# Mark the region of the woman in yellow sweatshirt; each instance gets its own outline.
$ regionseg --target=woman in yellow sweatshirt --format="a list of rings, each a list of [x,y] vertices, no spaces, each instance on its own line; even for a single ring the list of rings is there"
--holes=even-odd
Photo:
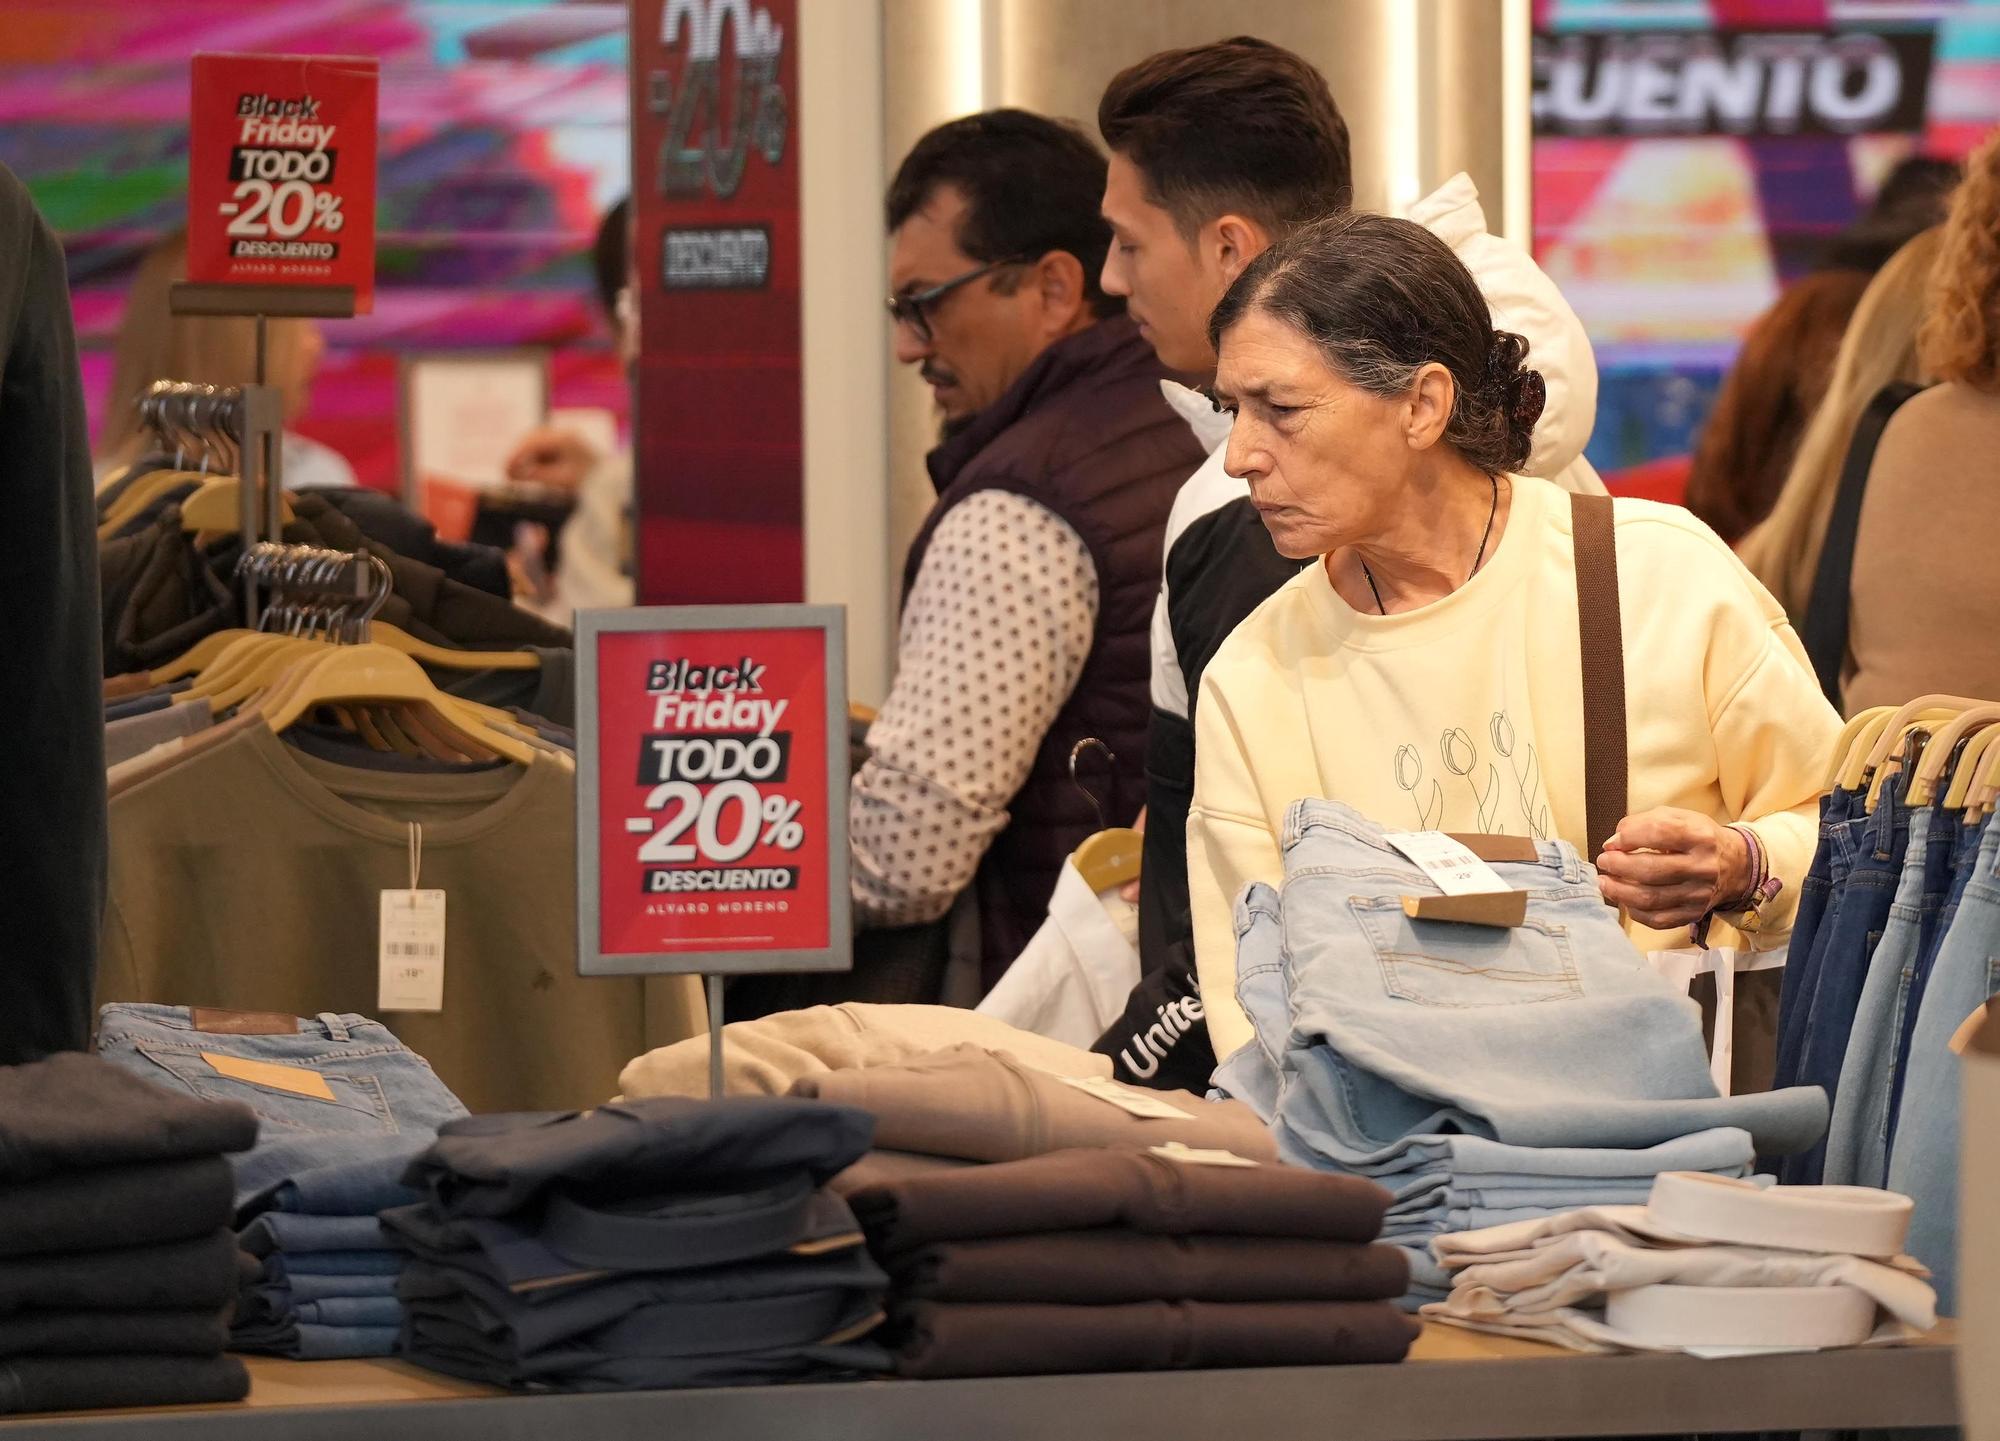
[[[1587,836],[1583,767],[1583,705],[1571,510],[1549,482],[1510,473],[1525,457],[1542,390],[1520,337],[1495,332],[1474,280],[1448,248],[1413,223],[1353,211],[1315,224],[1269,250],[1238,279],[1210,320],[1220,356],[1215,400],[1234,415],[1227,455],[1283,554],[1311,563],[1237,628],[1205,672],[1196,706],[1196,786],[1187,835],[1197,964],[1212,1042],[1226,1057],[1252,1034],[1236,1001],[1232,902],[1248,882],[1280,883],[1282,816],[1301,797],[1338,799],[1393,829],[1495,833],[1567,840],[1597,865],[1606,903],[1623,907],[1642,948],[1687,944],[1687,928],[1704,917],[1757,908],[1756,945],[1781,943],[1815,844],[1818,783],[1839,728],[1783,612],[1718,537],[1683,509],[1621,498],[1614,507],[1625,662],[1629,814],[1613,836]]]

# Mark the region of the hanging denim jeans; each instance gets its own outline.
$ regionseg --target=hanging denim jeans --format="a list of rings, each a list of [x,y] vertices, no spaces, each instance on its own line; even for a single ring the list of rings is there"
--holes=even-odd
[[[1913,1036],[1907,1076],[1889,1169],[1889,1187],[1915,1201],[1908,1251],[1932,1270],[1941,1313],[1955,1316],[1962,1064],[1949,1042],[1969,1015],[2000,988],[2000,819],[1987,825],[1957,910],[1928,977]]]
[[[1859,851],[1823,922],[1826,935],[1810,992],[1799,997],[1806,1010],[1797,1083],[1822,1087],[1836,1104],[1841,1072],[1871,960],[1889,924],[1890,912],[1900,885],[1909,832],[1909,818],[1898,784],[1884,791],[1875,813],[1861,822]],[[1825,1146],[1821,1143],[1776,1164],[1777,1175],[1787,1184],[1820,1184],[1824,1172]]]
[[[1855,859],[1855,818],[1860,798],[1850,792],[1836,789],[1822,798],[1818,845],[1809,872],[1802,884],[1781,985],[1780,1031],[1774,1085],[1781,1088],[1797,1083],[1806,1012],[1805,998],[1810,996],[1828,934],[1825,925],[1831,904]]]
[[[1911,1006],[1920,959],[1928,947],[1952,884],[1957,824],[1954,816],[1940,807],[1926,807],[1911,816],[1903,869],[1885,928],[1871,958],[1848,1039],[1834,1100],[1822,1178],[1825,1184],[1883,1185],[1886,1177],[1890,1110],[1903,1016]]]
[[[1926,947],[1919,959],[1909,998],[1902,1014],[1887,1122],[1884,1170],[1893,1154],[1896,1124],[1900,1114],[1912,1043],[1929,977],[1962,902],[1966,887],[1977,871],[1977,858],[1985,828],[1984,822],[1966,823],[1954,816],[1952,874],[1949,888]]]

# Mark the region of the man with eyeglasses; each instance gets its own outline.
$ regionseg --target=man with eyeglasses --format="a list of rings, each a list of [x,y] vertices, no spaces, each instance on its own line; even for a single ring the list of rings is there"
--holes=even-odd
[[[996,110],[950,122],[925,135],[902,164],[887,195],[894,355],[932,385],[945,437],[926,460],[939,499],[907,557],[896,680],[868,737],[869,758],[853,782],[850,828],[854,903],[864,926],[935,922],[976,882],[984,988],[989,988],[1041,924],[1063,860],[1097,828],[1129,822],[1143,803],[1150,622],[1164,526],[1176,490],[1202,452],[1159,392],[1166,370],[1098,280],[1111,232],[1098,213],[1107,162],[1078,128],[1017,110]],[[1117,757],[1107,770],[1094,748],[1076,786],[1068,769],[1072,747],[1095,736]]]

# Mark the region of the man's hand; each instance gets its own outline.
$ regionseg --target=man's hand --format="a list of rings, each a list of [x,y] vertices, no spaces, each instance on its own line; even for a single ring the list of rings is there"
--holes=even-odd
[[[573,495],[603,457],[575,431],[554,427],[542,427],[530,433],[516,449],[506,465],[509,480],[546,486]]]
[[[1696,812],[1674,808],[1656,808],[1624,819],[1597,859],[1601,896],[1642,924],[1657,929],[1672,929],[1698,921],[1721,903],[1744,898],[1751,887],[1749,846],[1740,833]]]

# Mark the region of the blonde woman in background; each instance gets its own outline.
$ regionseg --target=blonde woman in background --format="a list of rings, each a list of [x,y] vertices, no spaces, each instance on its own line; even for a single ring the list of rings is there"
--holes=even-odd
[[[168,303],[172,284],[186,276],[186,233],[177,231],[159,241],[138,266],[115,342],[113,373],[97,453],[99,473],[106,475],[141,458],[152,440],[138,413],[137,401],[156,380],[169,379],[228,386],[252,383],[256,378],[255,322],[250,318],[175,316]],[[319,325],[305,318],[268,320],[265,380],[282,391],[287,425],[305,412],[325,347]],[[354,486],[356,482],[352,467],[337,451],[286,430],[283,446],[283,478],[287,489]]]
[[[1841,696],[1849,713],[1878,704],[1900,704],[1924,693],[2000,698],[2000,564],[1996,564],[1995,537],[2000,535],[2000,129],[1994,130],[1970,158],[1944,227],[1918,341],[1918,365],[1939,383],[1904,403],[1884,429],[1871,466],[1861,510],[1851,581],[1851,620]]]
[[[1933,228],[1907,243],[1878,272],[1859,302],[1844,334],[1825,395],[1810,421],[1772,514],[1743,538],[1736,548],[1748,567],[1784,607],[1795,626],[1803,627],[1841,472],[1858,419],[1874,397],[1891,382],[1920,382],[1916,337],[1924,315],[1925,288],[1941,242],[1942,228]]]

